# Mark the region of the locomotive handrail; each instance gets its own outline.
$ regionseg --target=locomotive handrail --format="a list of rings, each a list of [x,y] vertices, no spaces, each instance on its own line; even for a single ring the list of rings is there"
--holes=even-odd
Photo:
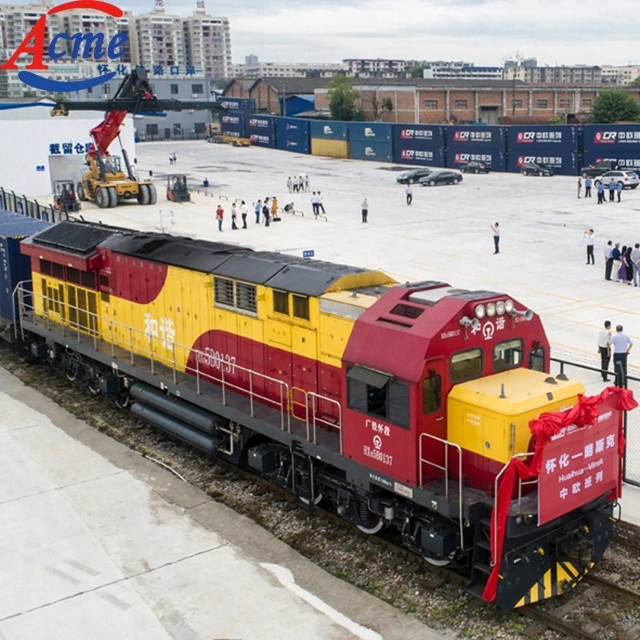
[[[342,456],[343,450],[342,423],[342,415],[341,406],[339,402],[331,398],[310,391],[306,393],[307,399],[307,411],[311,408],[311,423],[313,431],[313,444],[317,444],[317,428],[318,424],[329,429],[334,428],[338,430],[339,434],[339,439],[340,453]],[[338,415],[337,423],[317,415],[318,400],[331,403],[337,407]],[[307,412],[307,439],[309,441],[309,416]]]
[[[492,517],[491,548],[491,567],[495,566],[496,561],[498,541],[497,537],[498,523],[498,509],[494,507]],[[496,476],[494,482],[494,506],[497,502],[499,480],[511,463],[511,460],[532,457],[534,452],[523,453],[515,454],[510,460],[500,471]],[[539,481],[537,479],[533,480],[523,481],[518,477],[518,496],[517,500],[518,508],[522,507],[522,486],[535,484]]]
[[[106,326],[111,345],[111,355],[115,358],[115,350],[117,346],[129,352],[131,366],[136,366],[135,353],[148,359],[150,371],[154,376],[156,363],[172,369],[173,381],[177,385],[178,364],[176,352],[181,350],[187,355],[184,359],[184,371],[195,374],[197,394],[201,394],[201,380],[212,381],[220,384],[223,404],[227,405],[226,396],[227,390],[234,390],[249,395],[251,417],[255,417],[255,398],[280,410],[280,429],[291,433],[291,426],[289,408],[289,387],[286,382],[233,363],[234,370],[248,374],[248,387],[229,381],[225,378],[225,364],[220,362],[220,376],[202,372],[199,367],[199,361],[211,360],[211,355],[125,324],[82,308],[40,293],[36,293],[26,288],[31,281],[23,281],[17,285],[14,292],[21,316],[31,313],[35,324],[41,311],[37,311],[35,302],[27,303],[26,297],[31,296],[42,301],[41,317],[44,319],[46,328],[50,331],[52,322],[59,324],[61,336],[66,337],[68,328],[67,323],[73,328],[77,342],[81,342],[81,335],[92,335],[94,347],[97,351],[98,322],[102,321]],[[279,399],[275,400],[267,395],[255,391],[255,378],[276,385],[279,390]],[[153,350],[154,340],[166,343],[171,350],[171,356],[164,357]],[[60,322],[50,316],[50,307],[61,309],[56,314],[60,318]],[[65,309],[76,313],[76,320],[72,321],[64,313]],[[188,365],[189,354],[193,354],[196,362],[195,368]],[[118,329],[129,338],[122,340],[116,334]],[[80,313],[85,314],[87,319],[86,323],[80,321]],[[21,335],[24,340],[24,330],[21,323]],[[148,342],[148,349],[143,345]]]
[[[464,551],[463,511],[462,488],[463,488],[462,465],[462,449],[460,445],[427,433],[421,433],[419,440],[419,459],[420,463],[419,472],[419,479],[420,487],[423,487],[423,464],[428,464],[444,472],[445,480],[445,494],[447,501],[449,498],[449,461],[448,448],[450,447],[458,451],[458,516],[460,535],[460,548]],[[444,466],[423,457],[423,438],[428,438],[444,444],[445,448],[444,453]]]

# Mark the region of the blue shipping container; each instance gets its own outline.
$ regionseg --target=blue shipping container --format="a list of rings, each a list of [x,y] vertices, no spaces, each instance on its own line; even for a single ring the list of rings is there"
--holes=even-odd
[[[624,169],[636,171],[640,176],[640,148],[634,153],[629,153],[630,150],[627,146],[622,148],[623,153],[616,153],[621,149],[618,144],[613,147],[608,147],[603,150],[598,149],[596,150],[585,151],[581,167],[586,167],[592,163],[611,160],[617,162],[620,169]]]
[[[244,113],[240,112],[232,112],[220,116],[220,121],[222,134],[227,136],[226,131],[231,131],[239,134],[239,137],[246,137],[246,131],[247,119]]]
[[[487,126],[451,126],[445,126],[446,145],[448,148],[455,147],[464,147],[468,148],[471,145],[477,145],[485,147],[493,147],[504,151],[505,143],[505,127],[493,125]]]
[[[553,169],[554,173],[565,175],[577,175],[578,170],[577,161],[577,155],[574,151],[560,150],[555,151],[546,147],[542,148],[530,149],[526,154],[514,152],[507,152],[507,166],[509,172],[520,172],[522,165],[531,162],[542,163]]]
[[[394,145],[404,148],[421,148],[426,147],[431,148],[444,146],[444,130],[442,126],[438,125],[416,125],[399,124],[392,125]]]
[[[579,142],[579,127],[575,125],[519,126],[511,125],[506,127],[507,131],[507,148],[511,151],[516,151],[520,153],[527,153],[527,148],[532,147],[540,148],[544,147],[567,150],[577,151]]]
[[[492,171],[502,172],[506,171],[506,156],[504,152],[498,149],[492,148],[477,148],[473,147],[469,149],[459,150],[449,150],[446,155],[446,167],[458,169],[472,161],[482,162],[489,166]]]
[[[391,141],[381,142],[373,142],[358,140],[349,142],[350,158],[353,159],[383,162],[392,162],[393,154],[393,146]]]
[[[308,120],[290,117],[292,118],[278,118],[276,128],[277,148],[283,150],[308,154],[310,153],[310,126]]]
[[[247,124],[247,135],[250,139],[252,144],[259,146],[272,148],[276,148],[276,118],[272,116],[253,115],[249,117]]]
[[[222,97],[218,100],[218,104],[222,106],[222,107],[231,111],[241,111],[246,114],[251,114],[256,112],[256,104],[255,99],[243,98]]]
[[[600,150],[601,155],[611,156],[614,152],[609,148],[618,147],[617,154],[624,149],[623,153],[635,152],[636,149],[640,149],[640,124],[617,125],[615,124],[599,124],[595,125],[585,125],[583,129],[583,146],[585,152]]]
[[[334,121],[310,121],[310,137],[312,138],[338,140],[348,140],[348,125],[346,122]]]
[[[392,140],[393,130],[391,124],[381,123],[350,122],[348,126],[349,132],[349,141],[381,142],[389,142]]]
[[[47,222],[7,211],[0,210],[0,261],[3,266],[0,272],[0,316],[11,321],[15,320],[14,315],[13,292],[18,282],[31,279],[30,258],[20,253],[20,240],[36,233],[51,225]]]
[[[420,143],[409,140],[404,140],[403,142],[395,144],[393,150],[393,162],[401,164],[405,164],[421,166],[429,166],[444,167],[444,149],[440,146],[435,146],[431,148],[427,148]]]

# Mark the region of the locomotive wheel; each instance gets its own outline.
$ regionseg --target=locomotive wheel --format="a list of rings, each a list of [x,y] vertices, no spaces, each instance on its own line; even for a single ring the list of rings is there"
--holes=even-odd
[[[112,186],[107,189],[109,196],[109,207],[112,208],[117,206],[118,204],[118,196],[117,191],[115,186]]]
[[[374,526],[368,527],[361,525],[356,525],[359,530],[366,534],[373,535],[379,532],[382,528],[384,524],[383,519],[379,516],[377,522]]]
[[[356,525],[359,530],[366,534],[372,535],[378,533],[384,525],[382,517],[377,514],[375,514],[369,510],[367,502],[360,501],[358,507],[358,513],[360,524]]]
[[[97,187],[95,195],[95,202],[99,208],[108,208],[110,203],[109,193],[106,188],[101,187]]]
[[[424,560],[430,564],[434,566],[443,567],[441,566],[446,566],[450,564],[450,560],[445,558],[439,558],[423,555]]]
[[[149,204],[152,204],[150,205],[156,204],[157,200],[157,191],[155,185],[151,184],[153,185],[148,185],[149,197]]]

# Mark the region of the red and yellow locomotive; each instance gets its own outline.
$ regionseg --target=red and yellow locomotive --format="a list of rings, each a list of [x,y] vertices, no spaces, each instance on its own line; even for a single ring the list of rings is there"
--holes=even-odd
[[[251,468],[296,494],[307,505],[330,500],[343,517],[369,533],[396,526],[405,545],[436,564],[452,563],[470,573],[472,591],[508,609],[559,594],[573,586],[601,558],[612,535],[614,505],[620,491],[621,411],[634,403],[625,390],[611,389],[594,399],[583,399],[581,384],[549,376],[549,345],[539,317],[503,293],[455,289],[445,283],[429,281],[400,285],[381,272],[216,243],[65,221],[23,242],[22,251],[31,258],[33,294],[18,287],[22,336],[32,355],[48,360],[71,377],[127,406],[142,419],[209,453]],[[557,464],[549,455],[560,445],[575,453],[572,466]],[[575,493],[565,502],[557,488]],[[594,445],[606,441],[597,454]]]

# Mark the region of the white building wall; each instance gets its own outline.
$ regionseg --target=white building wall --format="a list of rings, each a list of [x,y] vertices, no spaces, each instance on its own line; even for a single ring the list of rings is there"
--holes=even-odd
[[[70,112],[68,116],[52,118],[50,114],[51,104],[46,107],[37,107],[21,109],[0,110],[0,133],[3,143],[0,147],[0,186],[19,195],[34,197],[50,196],[52,192],[52,177],[51,166],[60,155],[72,155],[83,159],[85,152],[79,153],[76,145],[84,146],[92,141],[89,131],[102,121],[103,116],[102,112]],[[127,116],[121,132],[121,139],[133,165],[135,157],[134,128],[131,116]],[[51,145],[59,145],[60,150],[69,143],[72,147],[72,154],[51,154]],[[113,155],[121,155],[119,145],[116,139],[110,150]],[[77,183],[80,175],[64,176]]]

